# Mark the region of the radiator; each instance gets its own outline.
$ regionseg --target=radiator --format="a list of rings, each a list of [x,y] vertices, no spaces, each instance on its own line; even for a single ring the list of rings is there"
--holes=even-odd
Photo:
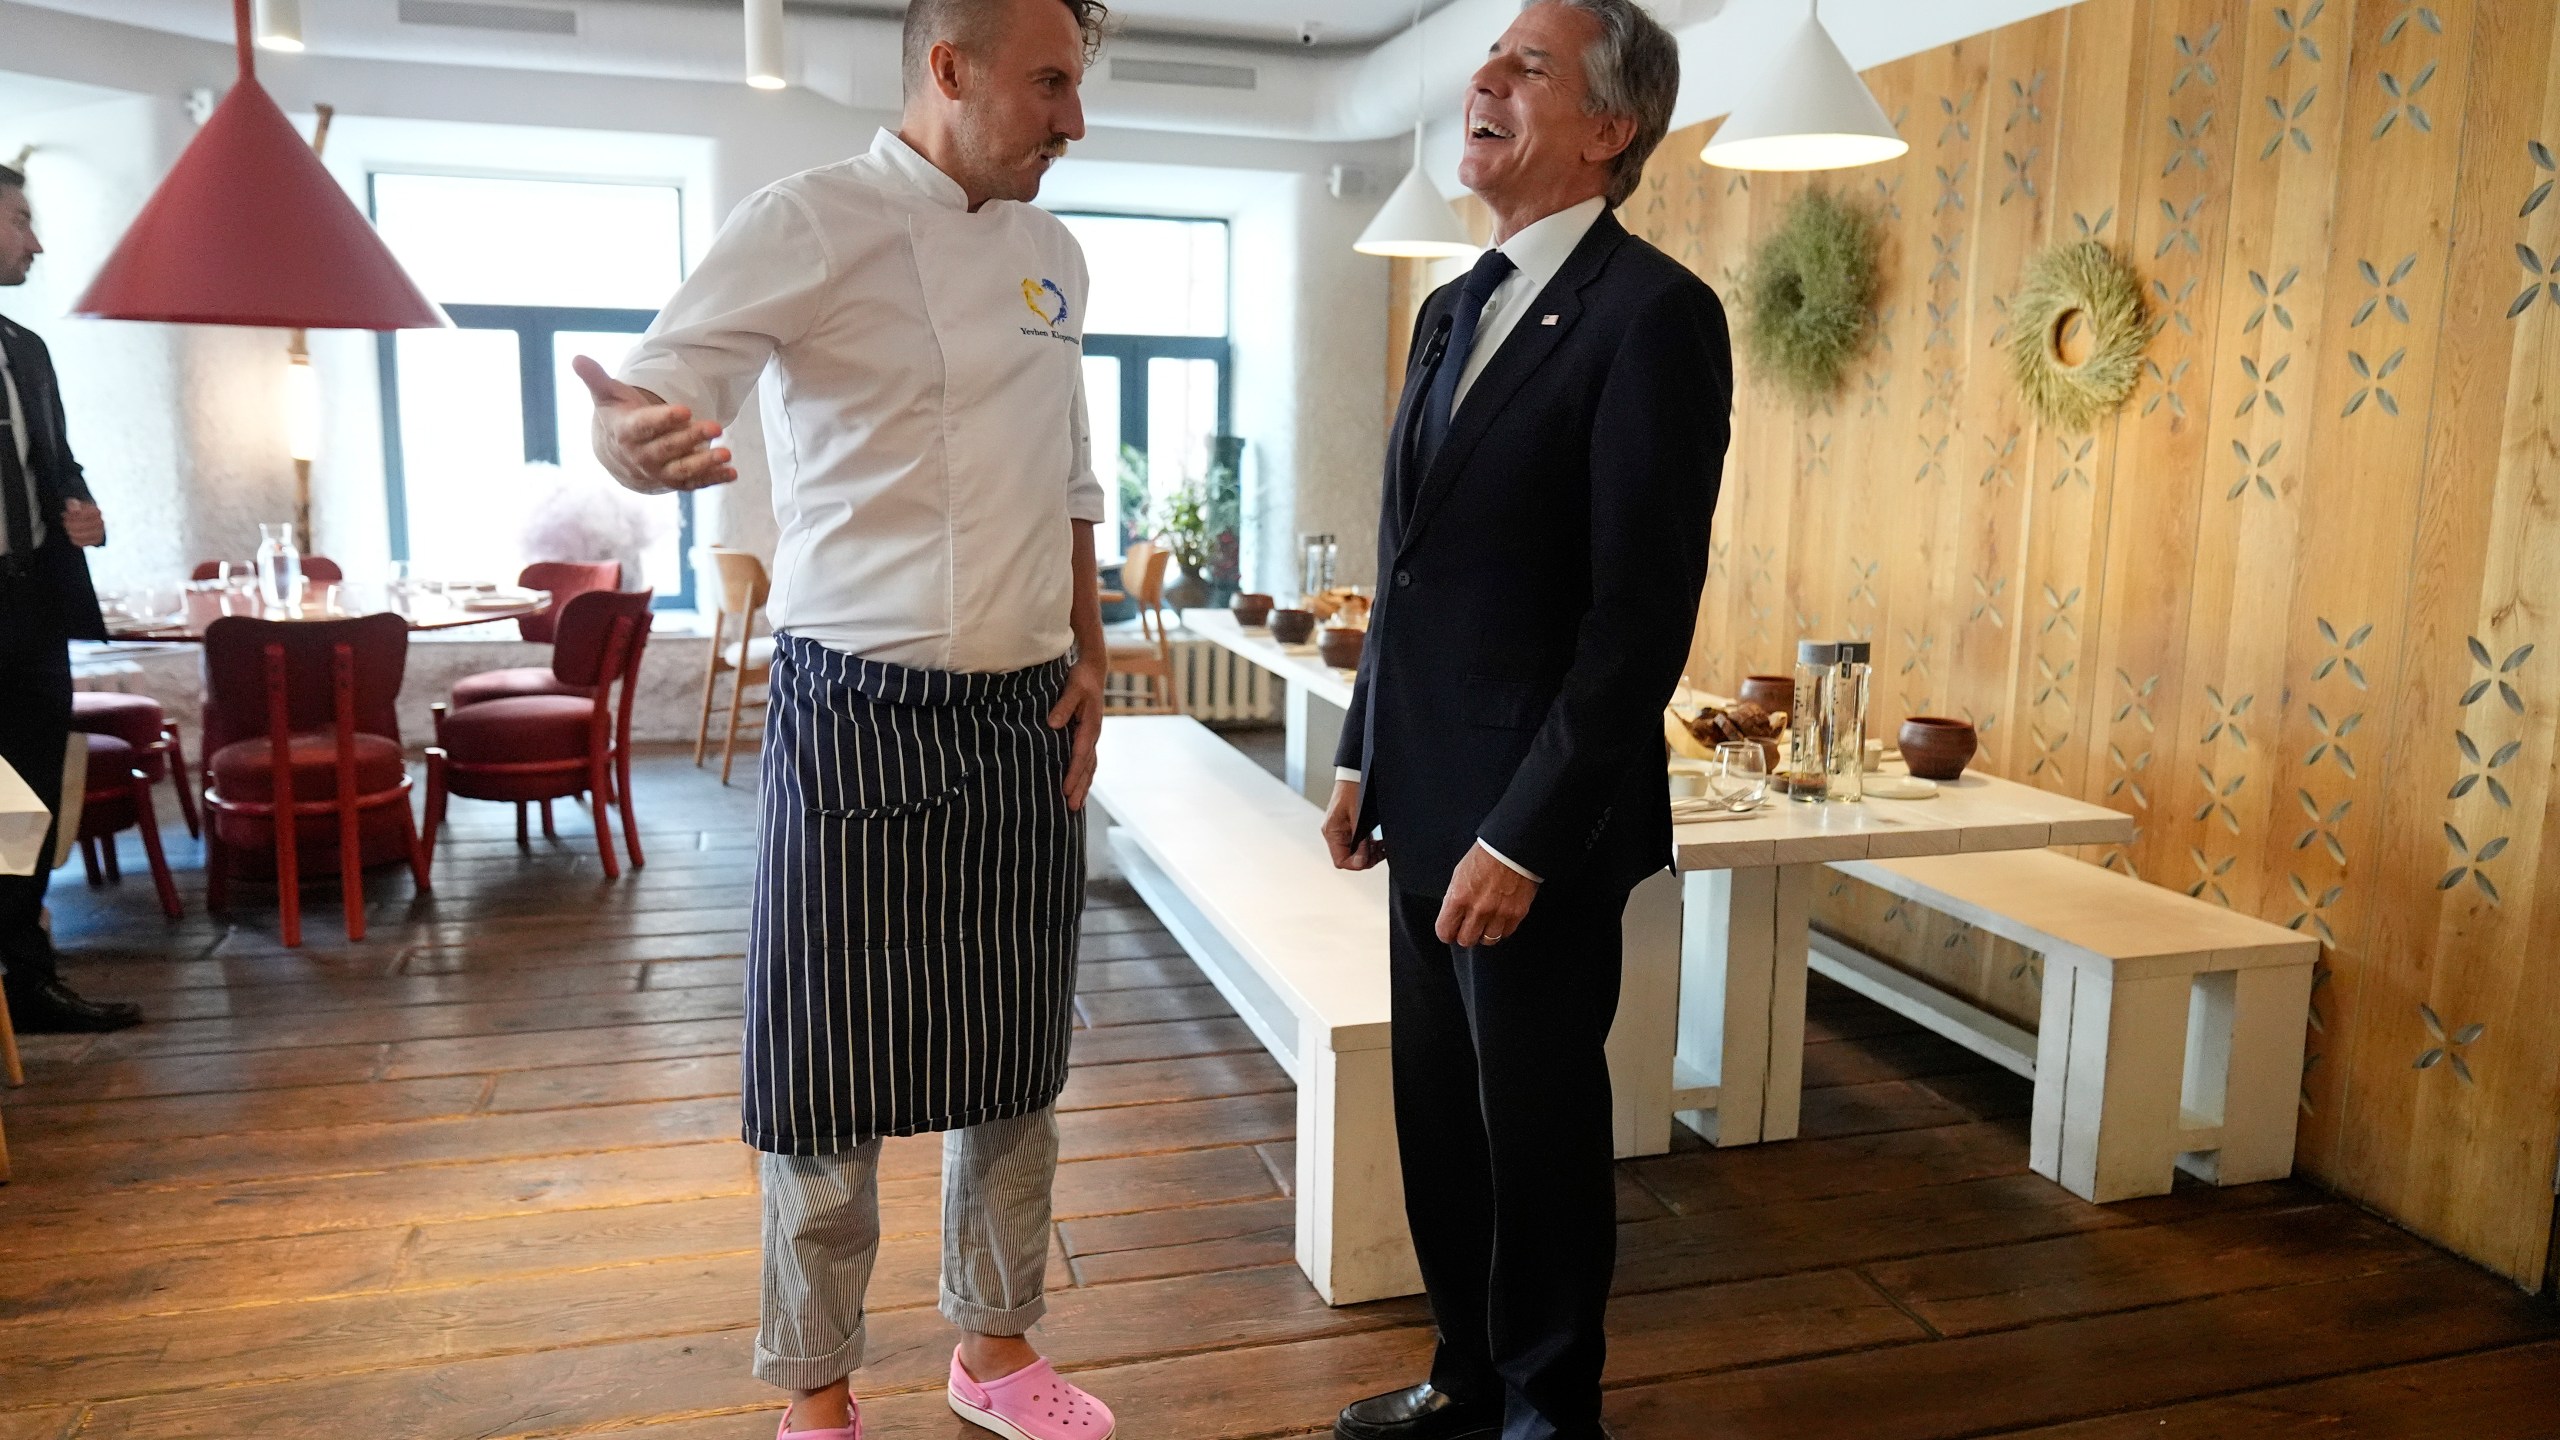
[[[1242,659],[1223,646],[1176,632],[1171,643],[1184,713],[1205,722],[1278,722],[1285,689],[1281,682],[1267,670]]]

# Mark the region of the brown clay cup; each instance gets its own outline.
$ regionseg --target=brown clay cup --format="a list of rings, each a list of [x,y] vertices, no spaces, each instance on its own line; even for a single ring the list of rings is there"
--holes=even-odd
[[[1792,712],[1793,677],[1785,675],[1748,675],[1743,678],[1736,699],[1759,706],[1768,713]]]
[[[1284,645],[1303,645],[1314,632],[1316,617],[1311,610],[1292,608],[1277,608],[1268,613],[1266,622],[1273,637]]]
[[[1272,595],[1259,593],[1244,593],[1235,597],[1231,603],[1231,611],[1240,626],[1249,628],[1265,626],[1276,604]]]
[[[1945,717],[1910,716],[1901,725],[1898,737],[1900,752],[1912,777],[1937,781],[1951,781],[1960,777],[1979,747],[1975,729],[1969,722]]]
[[[1341,627],[1327,627],[1318,634],[1319,654],[1324,663],[1336,669],[1355,670],[1359,667],[1365,644],[1366,630]]]

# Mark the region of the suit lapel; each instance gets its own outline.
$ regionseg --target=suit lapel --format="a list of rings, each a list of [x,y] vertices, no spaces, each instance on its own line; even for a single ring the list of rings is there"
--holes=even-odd
[[[1627,235],[1612,213],[1602,213],[1562,268],[1536,297],[1471,386],[1426,477],[1410,521],[1401,537],[1401,549],[1410,549],[1452,490],[1470,454],[1515,394],[1555,350],[1577,322],[1582,307],[1578,293],[1598,275],[1609,256]],[[1414,398],[1408,389],[1408,408]],[[1552,314],[1555,323],[1543,323]]]
[[[1433,367],[1426,361],[1431,349],[1430,337],[1445,320],[1453,286],[1445,286],[1426,300],[1415,321],[1415,344],[1410,348],[1402,394],[1389,431],[1385,472],[1387,509],[1394,515],[1400,532],[1410,519],[1402,505],[1412,464],[1425,381]]]
[[[50,369],[41,356],[31,334],[4,319],[0,319],[0,349],[5,349],[10,374],[18,393],[19,412],[28,428],[28,464],[40,487],[49,487],[50,459],[53,452],[50,418]],[[5,397],[0,397],[0,406],[5,406]]]

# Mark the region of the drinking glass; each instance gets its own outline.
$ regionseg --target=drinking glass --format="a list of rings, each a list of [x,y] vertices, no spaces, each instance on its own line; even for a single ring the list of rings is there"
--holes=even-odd
[[[1719,802],[1736,811],[1755,809],[1765,800],[1768,784],[1766,754],[1756,741],[1728,742],[1718,744],[1715,769],[1709,780],[1711,792]]]

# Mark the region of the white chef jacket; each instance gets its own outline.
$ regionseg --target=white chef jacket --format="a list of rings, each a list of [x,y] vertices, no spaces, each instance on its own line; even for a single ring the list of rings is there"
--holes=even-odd
[[[779,538],[768,613],[774,625],[844,653],[912,668],[973,672],[1013,671],[1059,658],[1072,647],[1071,520],[1102,521],[1104,493],[1092,470],[1080,364],[1088,271],[1076,240],[1057,218],[1026,204],[992,200],[971,214],[961,186],[885,128],[867,154],[781,180],[746,199],[622,367],[621,379],[727,425],[759,379]]]

